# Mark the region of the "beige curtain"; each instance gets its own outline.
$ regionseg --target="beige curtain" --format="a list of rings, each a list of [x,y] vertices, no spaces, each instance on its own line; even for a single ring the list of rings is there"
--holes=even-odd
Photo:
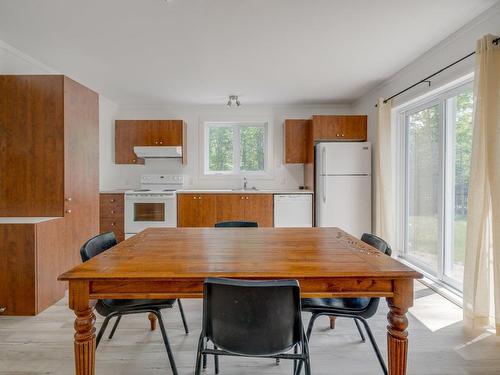
[[[500,46],[493,44],[494,36],[488,35],[477,41],[474,86],[474,124],[468,205],[466,251],[464,277],[464,323],[466,328],[479,329],[495,323],[497,335],[500,335]]]
[[[375,207],[374,218],[374,232],[393,246],[395,245],[394,230],[394,207],[393,203],[394,197],[392,186],[393,182],[393,157],[391,116],[392,102],[384,103],[384,98],[379,98],[377,107],[378,109],[378,118],[375,149],[374,168],[374,175],[375,179],[374,184]]]

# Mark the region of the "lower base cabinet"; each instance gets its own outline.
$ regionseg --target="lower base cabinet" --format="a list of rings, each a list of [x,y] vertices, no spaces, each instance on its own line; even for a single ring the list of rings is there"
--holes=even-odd
[[[125,236],[124,235],[124,193],[100,193],[100,212],[99,233],[114,232],[118,242],[123,241]]]
[[[178,194],[178,227],[213,227],[216,222],[227,221],[256,221],[260,227],[273,227],[273,194],[250,194],[246,195],[238,194]]]
[[[65,229],[64,217],[31,224],[0,224],[0,307],[1,315],[19,315],[23,316],[36,315],[65,296],[66,283],[57,280],[58,275],[67,270],[73,265],[73,254],[70,253],[61,239]]]

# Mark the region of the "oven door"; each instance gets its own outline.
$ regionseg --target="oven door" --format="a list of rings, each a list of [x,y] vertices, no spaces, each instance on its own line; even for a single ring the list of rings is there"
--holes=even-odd
[[[125,197],[125,233],[138,233],[145,229],[152,227],[176,227],[177,218],[176,205],[176,195],[166,196],[141,196],[135,195]]]

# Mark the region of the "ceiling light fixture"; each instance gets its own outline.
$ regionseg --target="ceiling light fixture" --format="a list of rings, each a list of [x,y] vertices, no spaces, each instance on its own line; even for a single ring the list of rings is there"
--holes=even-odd
[[[227,103],[227,107],[231,108],[234,103],[238,108],[241,104],[240,102],[237,95],[229,95],[229,98]]]

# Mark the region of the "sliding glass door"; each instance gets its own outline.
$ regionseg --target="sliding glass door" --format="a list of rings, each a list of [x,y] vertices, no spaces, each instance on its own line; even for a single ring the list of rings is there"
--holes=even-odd
[[[462,290],[463,266],[464,262],[469,174],[472,138],[472,124],[473,99],[471,83],[467,83],[432,98],[402,112],[401,117],[404,123],[404,148],[405,158],[403,178],[404,190],[404,214],[402,219],[404,224],[404,258],[426,272],[459,290]]]

